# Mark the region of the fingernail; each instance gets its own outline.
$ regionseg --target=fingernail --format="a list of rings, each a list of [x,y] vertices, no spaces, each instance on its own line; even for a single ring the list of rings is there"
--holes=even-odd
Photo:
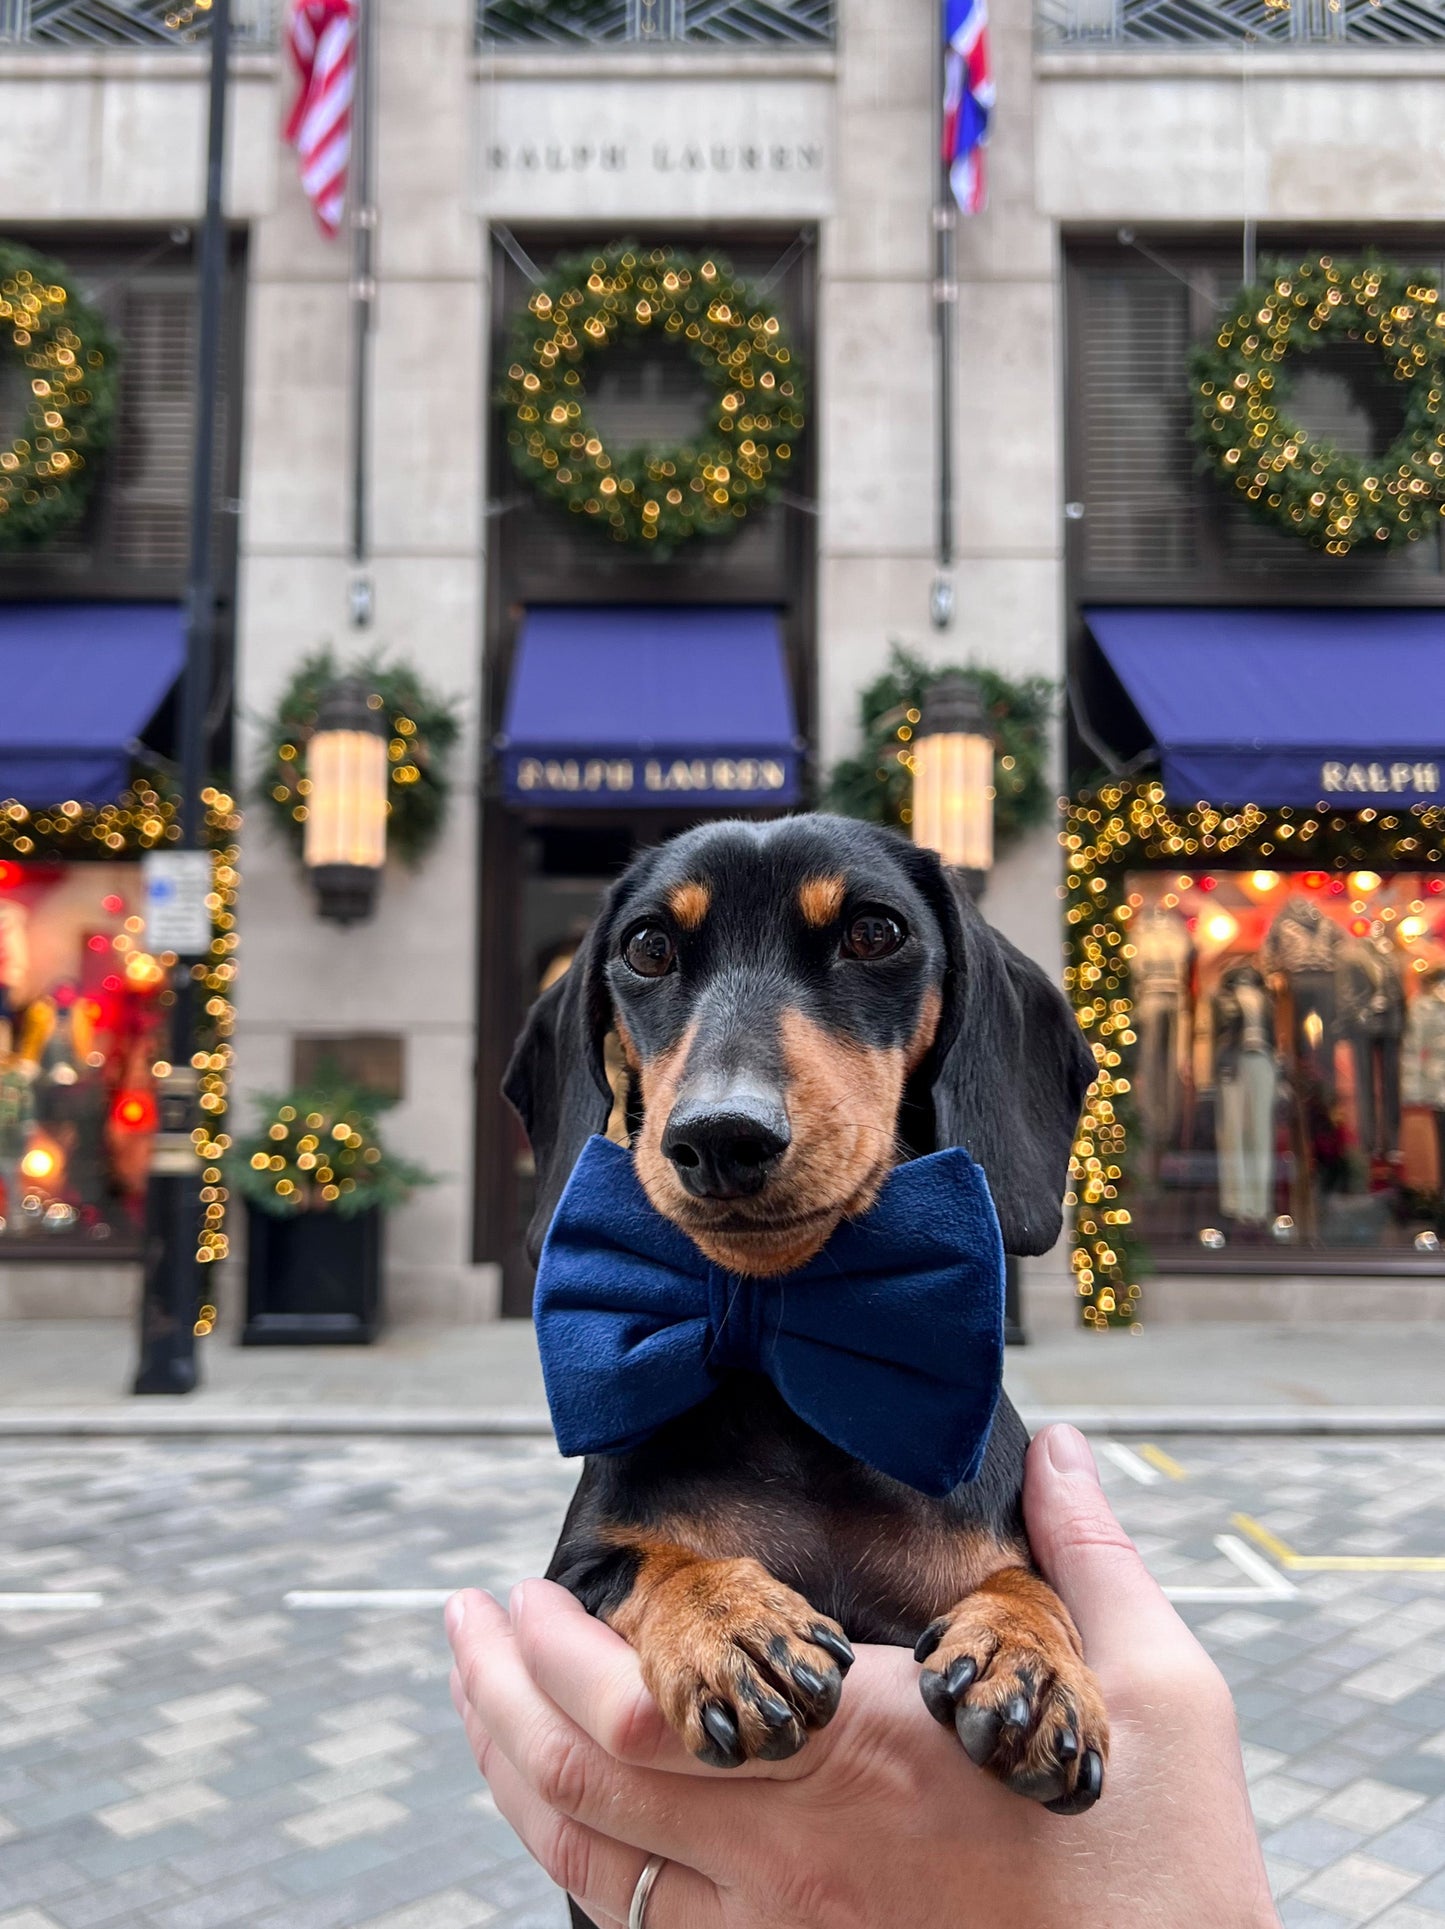
[[[518,1583],[511,1590],[508,1602],[508,1612],[510,1618],[515,1626],[524,1605],[525,1595],[525,1583]]]
[[[465,1618],[466,1610],[464,1596],[460,1593],[452,1595],[445,1605],[444,1614],[445,1625],[450,1636],[455,1636],[459,1631]]]
[[[1097,1482],[1097,1469],[1092,1452],[1084,1436],[1072,1425],[1061,1423],[1050,1427],[1046,1440],[1047,1452],[1056,1471],[1070,1475],[1083,1475]]]

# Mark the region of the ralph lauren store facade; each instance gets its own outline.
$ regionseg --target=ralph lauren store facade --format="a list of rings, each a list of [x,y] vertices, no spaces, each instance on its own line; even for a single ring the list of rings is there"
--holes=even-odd
[[[502,1263],[502,1311],[529,1311],[532,1276],[521,1247],[534,1184],[530,1154],[517,1123],[496,1096],[510,1047],[531,1001],[564,970],[608,886],[636,850],[709,817],[777,814],[810,796],[816,550],[811,446],[814,247],[809,229],[687,230],[672,222],[664,233],[507,233],[494,243],[492,363],[501,376],[488,491],[497,507],[487,582],[489,777],[483,808],[483,886],[478,1099],[477,1257]],[[714,425],[713,452],[689,468],[700,422]]]
[[[1068,983],[1102,1072],[1076,1149],[1074,1273],[1086,1320],[1132,1324],[1147,1272],[1337,1276],[1343,1311],[1355,1279],[1388,1274],[1445,1277],[1445,547],[1436,474],[1445,466],[1439,237],[1261,235],[1257,273],[1242,287],[1238,242],[1166,236],[1076,240],[1068,264],[1070,574],[1069,751],[1073,780],[1065,834]]]

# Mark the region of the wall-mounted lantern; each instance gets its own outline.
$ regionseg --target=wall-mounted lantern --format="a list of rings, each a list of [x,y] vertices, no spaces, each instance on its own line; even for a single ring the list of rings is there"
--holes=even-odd
[[[945,670],[926,693],[914,738],[912,833],[914,843],[937,851],[945,864],[965,871],[973,896],[979,896],[993,863],[994,745],[988,732],[985,706],[976,680],[961,670]]]
[[[319,915],[343,926],[367,918],[373,909],[376,887],[385,861],[388,793],[387,720],[363,680],[346,676],[330,687],[318,706],[316,725],[306,752],[309,783],[303,857],[316,891]]]

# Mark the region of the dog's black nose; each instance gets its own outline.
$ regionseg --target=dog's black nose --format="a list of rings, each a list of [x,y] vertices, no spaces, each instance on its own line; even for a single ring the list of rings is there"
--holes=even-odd
[[[726,1199],[756,1194],[763,1186],[771,1168],[791,1142],[786,1112],[777,1100],[731,1094],[723,1100],[676,1107],[661,1138],[664,1155],[672,1162],[686,1190],[698,1198]]]

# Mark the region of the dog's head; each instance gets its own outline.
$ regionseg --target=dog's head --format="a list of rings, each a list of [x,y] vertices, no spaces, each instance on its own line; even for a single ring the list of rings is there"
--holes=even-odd
[[[613,1099],[603,1068],[603,1040],[615,1031],[629,1067],[628,1125],[640,1179],[654,1205],[716,1263],[740,1274],[773,1275],[798,1267],[823,1246],[841,1219],[866,1210],[896,1160],[958,1144],[986,1171],[1009,1252],[1039,1253],[1057,1239],[1071,1138],[1094,1064],[1065,1000],[1041,970],[987,926],[933,856],[891,832],[837,817],[803,816],[764,823],[714,822],[640,855],[614,886],[567,972],[534,1006],[503,1085],[527,1129],[538,1165],[538,1201],[528,1240],[534,1256],[586,1137],[605,1130]]]

